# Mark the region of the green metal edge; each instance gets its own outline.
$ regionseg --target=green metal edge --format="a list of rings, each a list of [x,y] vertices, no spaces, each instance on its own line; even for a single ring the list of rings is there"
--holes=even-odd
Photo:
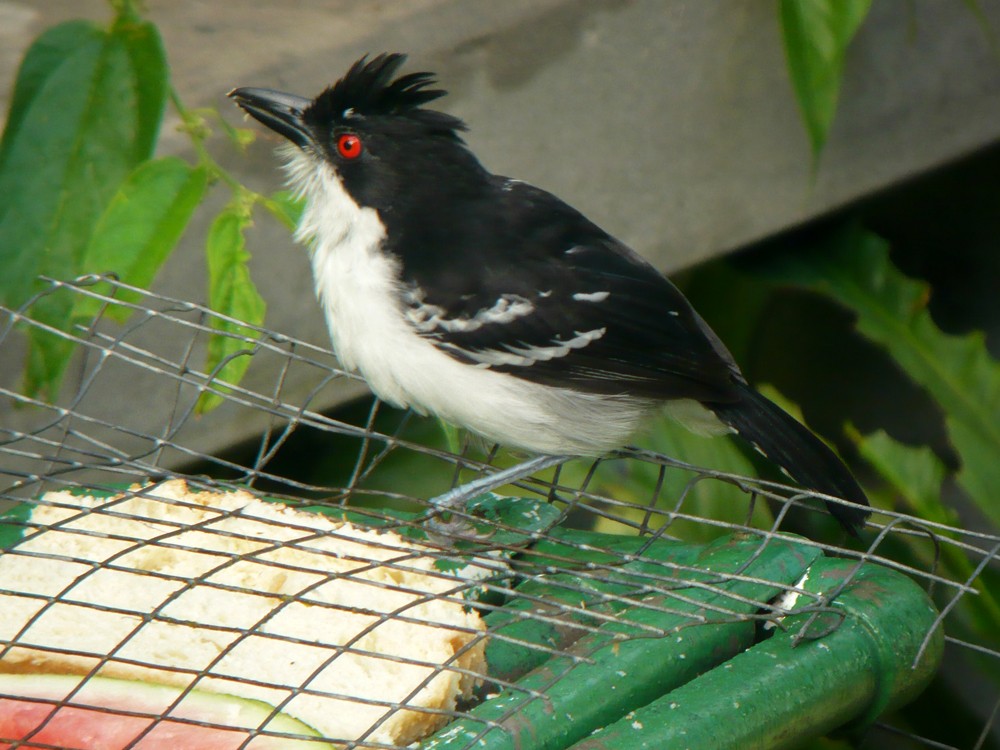
[[[699,568],[681,573],[676,587],[650,596],[592,634],[580,638],[566,653],[552,658],[494,698],[484,702],[419,746],[425,750],[468,748],[554,750],[563,748],[719,664],[751,645],[755,628],[753,620],[740,618],[757,610],[754,602],[769,599],[797,580],[820,553],[815,547],[774,539],[738,536],[723,538],[707,546],[694,564]],[[717,613],[713,607],[724,607],[728,614]],[[753,581],[731,575],[736,574],[757,579]]]
[[[842,726],[863,727],[884,711],[914,698],[929,683],[941,661],[944,639],[935,608],[924,591],[906,576],[881,566],[825,558],[817,561],[800,587],[817,594],[837,593],[824,613],[788,616],[782,631],[709,672],[573,745],[573,750],[639,749],[660,750],[773,750],[793,747]]]
[[[536,567],[531,576],[516,586],[513,598],[484,616],[490,636],[485,649],[491,679],[507,682],[515,680],[544,663],[555,651],[562,650],[625,608],[648,589],[652,576],[662,579],[677,577],[680,568],[693,565],[703,546],[637,537],[598,538],[593,532],[579,532],[581,547],[570,546],[576,536],[572,530],[562,530],[558,546],[545,543],[559,553],[545,564],[538,554],[541,543],[515,561],[519,570],[525,558],[531,559]],[[538,573],[555,566],[560,572]],[[641,558],[622,563],[623,559],[634,558],[641,553]]]

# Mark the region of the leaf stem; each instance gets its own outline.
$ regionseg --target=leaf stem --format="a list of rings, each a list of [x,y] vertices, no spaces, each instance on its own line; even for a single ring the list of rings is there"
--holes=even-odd
[[[115,23],[126,21],[127,22],[137,21],[141,18],[143,10],[140,0],[109,0],[109,3],[116,16]]]
[[[291,230],[294,229],[294,223],[290,222],[287,213],[278,202],[269,197],[248,188],[213,158],[205,143],[213,133],[207,119],[210,116],[218,122],[236,146],[242,148],[253,139],[244,134],[252,132],[232,127],[216,109],[191,109],[186,106],[176,90],[171,86],[169,92],[170,100],[182,121],[181,129],[188,135],[197,155],[199,164],[209,173],[210,179],[220,181],[227,185],[234,194],[234,199],[246,203],[251,210],[254,204],[259,204]]]

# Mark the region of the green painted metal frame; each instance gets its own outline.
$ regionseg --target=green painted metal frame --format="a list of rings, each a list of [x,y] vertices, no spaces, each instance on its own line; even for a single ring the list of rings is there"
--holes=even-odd
[[[824,557],[815,546],[790,539],[735,535],[717,540],[693,556],[689,545],[677,545],[675,564],[693,566],[680,573],[676,589],[647,597],[556,655],[422,744],[423,750],[483,749],[488,750],[673,750],[734,750],[787,748],[840,727],[861,729],[886,710],[911,700],[928,684],[940,662],[944,641],[936,610],[925,592],[905,575],[876,564]],[[811,605],[796,615],[794,603],[785,603],[790,613],[770,637],[759,640],[753,605],[787,592],[797,588]],[[667,631],[671,635],[650,637],[649,630]],[[737,617],[720,616],[721,608]]]

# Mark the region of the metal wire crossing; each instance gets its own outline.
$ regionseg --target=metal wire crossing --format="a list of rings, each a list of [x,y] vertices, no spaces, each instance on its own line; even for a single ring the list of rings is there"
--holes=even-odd
[[[536,704],[550,708],[583,667],[600,669],[607,640],[662,644],[702,626],[743,624],[752,643],[766,643],[770,633],[788,633],[793,645],[823,638],[846,618],[838,603],[877,566],[912,580],[937,608],[913,638],[907,667],[919,671],[934,649],[943,648],[942,668],[929,689],[935,696],[951,693],[975,727],[950,733],[893,712],[858,730],[853,741],[863,747],[1000,748],[999,621],[982,582],[1000,574],[1000,535],[949,526],[878,508],[861,541],[851,542],[833,532],[806,539],[790,528],[824,528],[816,497],[793,487],[694,466],[649,450],[628,447],[608,457],[518,479],[502,493],[523,498],[512,504],[499,495],[454,508],[441,520],[430,500],[487,477],[515,460],[467,443],[457,452],[413,429],[418,420],[372,404],[356,425],[334,415],[336,401],[365,393],[356,377],[339,370],[330,351],[281,333],[244,326],[236,335],[204,306],[123,285],[112,278],[89,276],[71,282],[51,281],[21,308],[0,310],[0,551],[0,609],[26,611],[22,621],[0,615],[0,730],[4,703],[18,698],[5,674],[25,671],[21,658],[71,665],[79,683],[45,710],[74,707],[96,677],[124,673],[177,687],[156,711],[132,710],[146,721],[122,747],[144,747],[159,727],[218,728],[217,719],[178,711],[196,691],[239,693],[239,681],[267,706],[228,747],[263,747],[267,738],[301,742],[287,747],[402,747],[437,729],[427,747],[490,747]],[[245,648],[315,649],[321,638],[277,625],[304,603],[324,613],[321,623],[358,620],[358,631],[325,649],[282,686],[257,673],[225,672]],[[177,613],[180,599],[206,590],[216,599],[261,594],[232,572],[249,563],[276,587],[301,578],[299,587],[254,619],[233,624]],[[51,402],[25,388],[21,367],[29,337],[46,335],[75,345],[61,394]],[[434,627],[438,603],[453,604],[454,653],[441,658],[373,646],[390,627]],[[329,526],[212,502],[204,506],[162,490],[168,480],[182,480],[193,493],[242,491],[326,514]],[[212,629],[218,650],[211,658],[170,664],[152,656],[154,625]],[[275,718],[317,701],[356,714],[364,725],[352,734],[318,736]],[[70,604],[80,624],[107,629],[104,652],[41,637],[46,619]],[[376,673],[411,674],[401,693],[348,689],[330,675],[348,655]],[[168,592],[147,606],[82,596],[82,584],[109,581],[142,575],[146,587]],[[40,299],[97,300],[101,311],[61,332],[36,316]],[[837,582],[818,592],[804,572],[776,579],[768,556],[780,546],[807,567],[820,557],[837,571]],[[211,559],[186,571],[144,568],[135,561],[144,549],[183,556],[199,546]],[[729,520],[706,516],[697,496],[726,488],[741,506]],[[209,372],[203,367],[211,336],[238,338],[240,349]],[[342,601],[321,594],[331,575],[367,588],[360,600]],[[29,578],[47,561],[61,564],[52,589],[34,588]],[[18,741],[0,734],[1,747],[49,747],[43,729]],[[229,360],[250,360],[241,384],[222,383]],[[458,687],[445,701],[425,699],[445,675]],[[296,555],[313,555],[334,572],[316,578]],[[384,534],[341,539],[343,521]],[[744,556],[723,563],[718,539]],[[222,405],[203,414],[204,394],[212,394]],[[105,499],[90,506],[72,499],[82,493]],[[177,517],[160,514],[161,504],[177,506]],[[111,538],[115,552],[97,553]],[[366,599],[391,601],[380,610]]]

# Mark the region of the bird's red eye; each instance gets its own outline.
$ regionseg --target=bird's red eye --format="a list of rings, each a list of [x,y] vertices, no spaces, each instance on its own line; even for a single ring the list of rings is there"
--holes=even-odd
[[[336,143],[338,152],[343,159],[352,160],[358,158],[361,154],[363,149],[361,140],[356,134],[350,133],[346,133],[339,136]]]

